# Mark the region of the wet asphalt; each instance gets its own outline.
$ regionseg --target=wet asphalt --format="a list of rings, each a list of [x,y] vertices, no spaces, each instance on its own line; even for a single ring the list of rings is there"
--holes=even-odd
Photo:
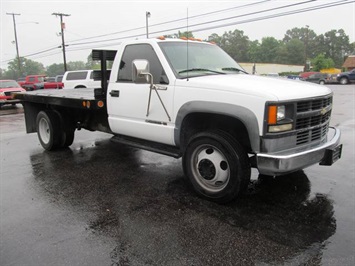
[[[261,177],[254,169],[247,194],[226,205],[217,204],[198,198],[184,177],[179,160],[111,142],[108,134],[77,130],[73,146],[56,152],[47,152],[42,149],[35,134],[26,134],[22,107],[4,106],[0,112],[0,205],[0,265],[172,265],[355,265],[355,166],[355,85],[331,85],[334,92],[334,104],[331,124],[342,129],[343,157],[331,167],[313,166],[299,172],[277,178]]]

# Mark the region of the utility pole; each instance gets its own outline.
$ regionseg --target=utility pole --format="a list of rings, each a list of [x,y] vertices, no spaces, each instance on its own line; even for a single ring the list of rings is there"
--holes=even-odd
[[[60,18],[61,31],[62,43],[63,58],[64,62],[64,70],[66,73],[67,69],[66,58],[65,46],[64,35],[65,23],[63,23],[63,16],[70,16],[69,14],[57,13],[52,13],[52,15],[59,16]]]
[[[149,19],[151,15],[150,12],[146,12],[146,38],[148,39],[149,38],[148,27],[148,17]]]
[[[10,13],[6,13],[7,15],[11,15],[13,19],[14,30],[15,40],[17,56],[18,65],[19,77],[21,77],[22,73],[21,69],[21,65],[19,53],[18,42],[17,37],[16,24],[15,17],[16,15],[20,15],[22,14]]]
[[[305,72],[309,71],[308,60],[308,49],[309,33],[309,25],[306,25],[306,33],[304,45],[305,49],[304,54],[305,52],[305,60],[304,58],[305,62],[304,71]]]

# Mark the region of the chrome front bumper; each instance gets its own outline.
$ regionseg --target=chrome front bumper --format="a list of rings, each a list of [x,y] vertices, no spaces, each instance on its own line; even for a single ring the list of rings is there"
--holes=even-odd
[[[339,129],[335,128],[329,128],[327,139],[327,142],[319,146],[313,147],[308,150],[292,153],[286,152],[282,153],[266,154],[260,153],[256,155],[256,159],[257,167],[260,173],[260,174],[276,176],[285,174],[300,170],[317,163],[321,163],[321,165],[330,165],[334,162],[341,157],[341,152],[342,144],[339,145],[340,139],[341,134]]]

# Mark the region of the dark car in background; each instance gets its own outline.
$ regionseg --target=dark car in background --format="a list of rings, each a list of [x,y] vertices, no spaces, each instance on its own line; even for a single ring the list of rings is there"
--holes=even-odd
[[[332,83],[331,76],[330,74],[322,73],[318,72],[320,73],[315,73],[303,79],[305,81],[311,82],[323,85]]]
[[[347,72],[345,72],[339,73],[337,76],[337,80],[338,80],[340,84],[345,85],[350,83],[354,83],[355,81],[355,69],[352,70]]]

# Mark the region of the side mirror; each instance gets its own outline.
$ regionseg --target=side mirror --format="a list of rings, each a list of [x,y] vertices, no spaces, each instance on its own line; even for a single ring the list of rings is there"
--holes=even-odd
[[[151,84],[152,82],[152,76],[149,72],[149,63],[147,60],[141,59],[137,59],[132,61],[132,81],[137,84]]]

